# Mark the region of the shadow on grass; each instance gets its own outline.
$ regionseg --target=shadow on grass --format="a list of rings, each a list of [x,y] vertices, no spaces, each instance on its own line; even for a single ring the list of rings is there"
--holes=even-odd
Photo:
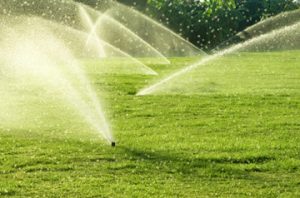
[[[3,195],[3,197],[12,196],[16,195],[16,191],[12,190],[6,190],[8,189],[1,190],[0,188],[0,194],[1,198]]]
[[[162,152],[152,152],[141,150],[125,147],[121,147],[122,151],[124,151],[131,159],[135,163],[141,162],[146,163],[148,167],[152,169],[152,170],[157,169],[159,173],[173,174],[177,174],[181,175],[185,177],[199,177],[203,176],[218,177],[231,177],[245,179],[257,179],[250,172],[262,172],[263,170],[259,167],[265,163],[272,161],[277,159],[275,157],[262,155],[254,156],[247,156],[239,158],[231,158],[225,157],[213,158],[209,158],[205,157],[201,158],[197,157],[193,158],[175,154]],[[249,166],[254,166],[255,168],[249,170]],[[137,166],[128,166],[134,168],[138,168],[138,164]]]
[[[160,175],[163,174],[167,175],[171,174],[176,177],[183,178],[192,178],[196,179],[200,177],[205,178],[229,178],[254,179],[253,172],[261,172],[265,171],[263,164],[277,160],[271,155],[260,154],[246,155],[241,155],[237,157],[217,156],[204,156],[191,154],[187,155],[170,151],[158,151],[154,152],[136,148],[119,145],[113,149],[105,145],[79,141],[72,141],[52,140],[39,142],[35,139],[24,142],[22,137],[17,143],[13,137],[5,139],[5,142],[12,141],[3,151],[8,161],[4,164],[3,169],[0,174],[11,174],[21,170],[28,172],[69,172],[76,171],[78,167],[82,167],[93,170],[101,167],[101,171],[110,170],[117,174],[122,171],[129,172],[134,172],[138,174],[156,174]],[[33,154],[37,157],[32,159],[29,154]],[[34,150],[30,145],[35,145]]]

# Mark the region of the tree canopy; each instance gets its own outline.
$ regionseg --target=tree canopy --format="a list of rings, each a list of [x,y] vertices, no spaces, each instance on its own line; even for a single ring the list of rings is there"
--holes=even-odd
[[[206,49],[213,48],[220,43],[234,35],[249,26],[254,24],[267,17],[275,15],[281,12],[296,9],[299,7],[293,0],[229,0],[225,1],[221,0],[148,0],[147,9],[148,14],[157,19],[179,33],[184,37],[199,46]]]
[[[228,39],[237,33],[265,18],[275,15],[282,12],[299,8],[299,4],[294,0],[211,0],[116,0],[127,5],[132,6],[155,19],[159,21],[196,45],[204,49],[211,49],[215,47],[219,44]],[[76,0],[91,5],[95,4],[100,0]]]

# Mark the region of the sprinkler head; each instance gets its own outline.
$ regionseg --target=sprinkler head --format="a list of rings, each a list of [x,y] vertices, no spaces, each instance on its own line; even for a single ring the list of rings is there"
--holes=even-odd
[[[114,147],[116,146],[116,143],[115,142],[111,142],[111,146]]]

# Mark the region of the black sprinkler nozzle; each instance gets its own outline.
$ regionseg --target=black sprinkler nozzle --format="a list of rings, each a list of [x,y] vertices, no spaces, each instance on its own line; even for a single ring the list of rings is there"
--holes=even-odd
[[[115,141],[114,143],[113,141],[111,144],[112,147],[115,147],[116,145]]]

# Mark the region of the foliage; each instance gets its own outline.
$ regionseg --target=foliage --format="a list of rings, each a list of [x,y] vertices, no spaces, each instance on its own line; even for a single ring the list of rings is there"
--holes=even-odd
[[[298,5],[292,0],[230,0],[226,1],[218,0],[200,0],[196,1],[192,0],[148,0],[148,13],[181,34],[192,42],[201,47],[206,49],[211,48],[249,26],[269,16],[275,15],[281,12],[298,8]]]
[[[138,0],[116,0],[122,3],[136,8],[142,11],[161,22],[193,43],[203,49],[210,49],[215,47],[219,44],[228,39],[239,32],[261,20],[282,12],[299,8],[299,5],[293,0],[214,0]],[[97,3],[101,2],[105,2],[108,0],[74,0],[93,6]]]

